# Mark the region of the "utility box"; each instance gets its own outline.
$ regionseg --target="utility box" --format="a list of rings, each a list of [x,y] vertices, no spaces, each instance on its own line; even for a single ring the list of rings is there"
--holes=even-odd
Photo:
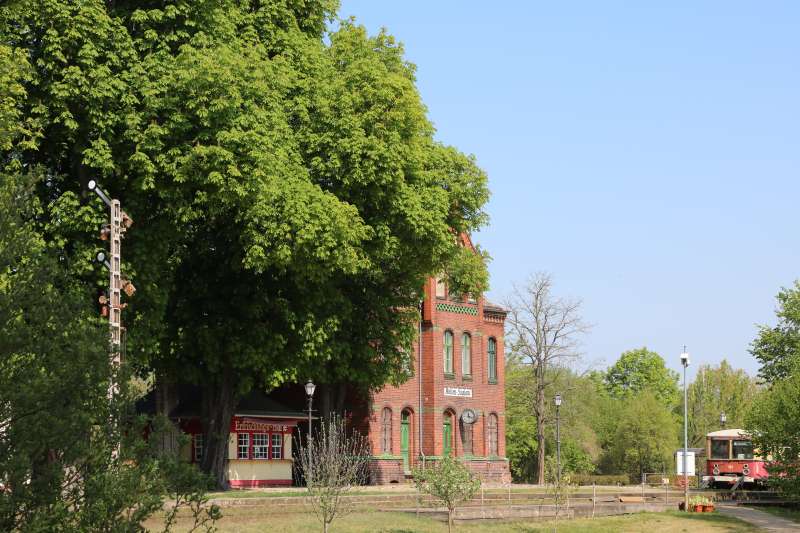
[[[696,476],[695,461],[695,451],[686,451],[686,475],[691,476]],[[683,457],[684,453],[682,449],[677,451],[675,455],[676,461],[676,475],[684,475],[683,466]]]

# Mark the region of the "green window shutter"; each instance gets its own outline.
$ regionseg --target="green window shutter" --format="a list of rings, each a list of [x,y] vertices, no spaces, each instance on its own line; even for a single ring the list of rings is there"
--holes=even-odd
[[[496,382],[497,378],[497,350],[496,341],[494,338],[490,338],[488,342],[488,378],[490,382]]]
[[[462,337],[462,374],[467,376],[471,375],[471,339],[470,334],[464,333]]]
[[[447,374],[453,374],[453,333],[449,330],[444,333],[444,349],[443,347],[444,355],[444,372]]]

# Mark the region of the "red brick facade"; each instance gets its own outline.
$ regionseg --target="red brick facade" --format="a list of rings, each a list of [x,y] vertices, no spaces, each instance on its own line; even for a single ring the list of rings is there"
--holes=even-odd
[[[374,483],[403,482],[408,476],[403,457],[403,418],[407,419],[406,428],[409,469],[421,461],[435,461],[447,453],[444,439],[447,414],[449,416],[450,454],[464,460],[469,467],[488,481],[510,481],[510,475],[505,453],[504,355],[503,344],[505,311],[480,299],[470,301],[462,298],[453,299],[440,286],[438,297],[436,280],[430,279],[425,287],[425,299],[423,305],[422,346],[416,345],[414,356],[414,377],[399,387],[388,386],[371,397],[368,435],[373,450],[372,473]],[[452,373],[445,373],[445,332],[452,333]],[[463,335],[469,335],[471,372],[467,372],[462,363]],[[489,344],[494,344],[495,379],[490,379]],[[471,425],[462,421],[463,412],[471,409],[477,416]],[[418,446],[422,419],[422,447]],[[472,453],[468,452],[471,439]]]

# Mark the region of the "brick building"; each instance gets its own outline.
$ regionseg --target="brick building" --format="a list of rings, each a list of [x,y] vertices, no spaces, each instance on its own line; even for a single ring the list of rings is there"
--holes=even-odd
[[[503,343],[505,311],[482,298],[472,299],[449,294],[444,283],[431,278],[425,287],[420,340],[416,345],[414,376],[401,386],[389,386],[372,395],[369,402],[368,436],[373,450],[371,466],[373,483],[398,483],[408,478],[412,467],[420,461],[432,461],[448,455],[460,458],[475,472],[488,481],[510,481],[509,463],[505,457],[505,416]]]
[[[505,455],[504,336],[505,311],[481,297],[474,299],[451,294],[444,283],[432,278],[425,284],[419,337],[415,345],[413,377],[400,386],[389,386],[367,396],[347,386],[343,387],[343,411],[368,438],[372,449],[371,482],[378,484],[403,482],[410,477],[411,468],[421,462],[429,463],[445,456],[456,456],[486,481],[510,481],[509,465]],[[232,487],[249,487],[286,485],[299,482],[293,476],[293,436],[308,432],[304,411],[307,398],[301,382],[284,386],[267,394],[255,390],[242,399],[231,422],[228,455],[228,479]],[[170,401],[163,400],[159,411],[169,415],[180,429],[191,436],[191,441],[182,452],[188,460],[199,461],[204,451],[204,432],[199,415],[199,391],[163,388],[161,396],[168,396],[165,391],[173,391]],[[148,396],[151,403],[158,403],[155,392]],[[468,237],[463,236],[464,245],[472,247]]]

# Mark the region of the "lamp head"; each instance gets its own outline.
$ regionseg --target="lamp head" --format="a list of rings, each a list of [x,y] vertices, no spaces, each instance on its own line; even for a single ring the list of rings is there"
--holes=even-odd
[[[561,406],[562,402],[562,397],[560,394],[556,394],[554,400],[556,406],[559,407]]]
[[[725,413],[723,411],[720,415],[720,424],[724,426],[727,420],[727,417]]]
[[[87,188],[91,191],[95,191],[96,187],[97,187],[97,183],[96,181],[92,179],[87,183]]]
[[[309,381],[305,384],[305,390],[308,396],[312,397],[315,391],[316,386],[315,385],[311,380],[307,380]]]
[[[689,353],[684,351],[685,352],[681,353],[680,358],[681,364],[685,367],[689,366],[690,362]]]
[[[96,255],[96,261],[99,263],[103,263],[106,259],[106,255],[104,251],[98,251]]]

